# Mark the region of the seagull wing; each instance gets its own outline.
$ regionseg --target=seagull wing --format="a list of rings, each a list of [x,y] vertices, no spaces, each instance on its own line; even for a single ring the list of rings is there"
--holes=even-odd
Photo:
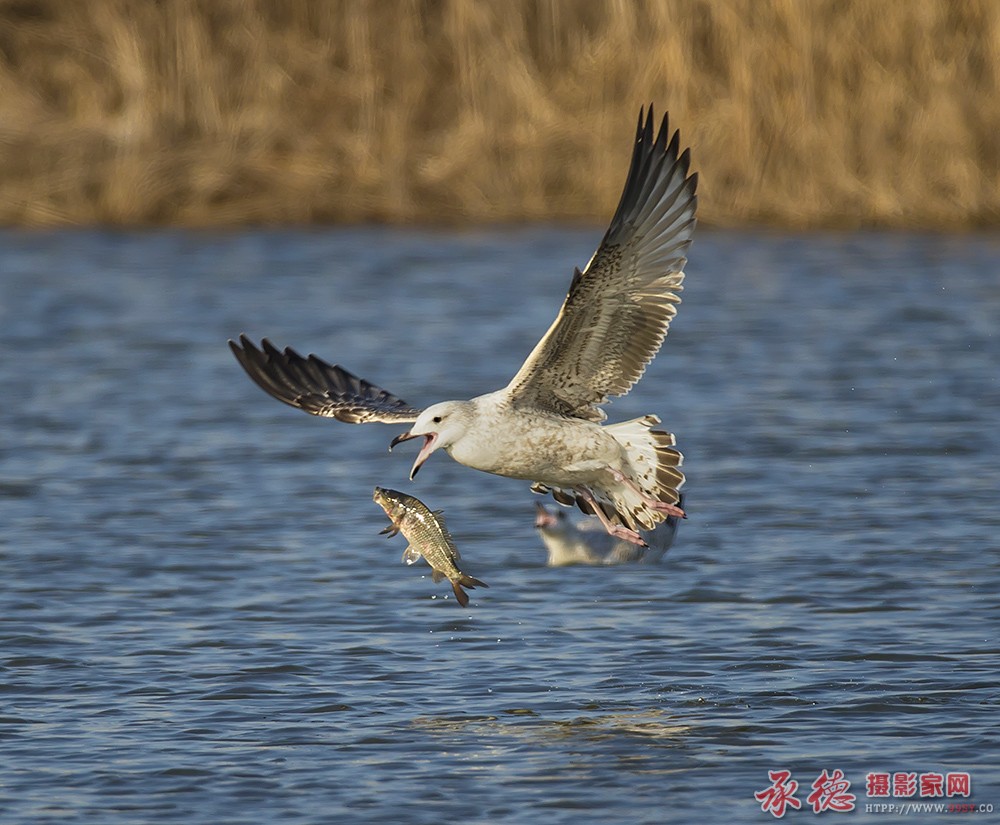
[[[606,417],[599,407],[611,397],[625,395],[638,380],[660,348],[680,300],[683,271],[695,224],[697,175],[689,175],[689,149],[679,154],[679,131],[668,141],[668,120],[665,115],[655,140],[652,106],[645,121],[640,111],[633,155],[621,200],[602,242],[583,272],[575,271],[567,297],[555,321],[505,390],[514,406],[537,408],[598,422]]]
[[[332,365],[313,355],[303,357],[290,347],[279,350],[265,338],[259,350],[246,335],[241,335],[239,343],[229,340],[230,348],[250,377],[266,392],[281,401],[311,414],[351,423],[394,423],[415,421],[421,412],[392,394],[336,365]]]

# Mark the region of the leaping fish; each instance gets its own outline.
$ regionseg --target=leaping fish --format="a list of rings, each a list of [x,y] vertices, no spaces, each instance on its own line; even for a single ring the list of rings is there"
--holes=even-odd
[[[416,497],[390,489],[374,487],[373,499],[386,513],[392,523],[380,532],[392,536],[401,532],[410,541],[401,558],[408,564],[413,564],[422,556],[432,569],[432,580],[436,583],[447,577],[451,583],[458,603],[463,607],[468,606],[469,598],[462,588],[489,587],[485,583],[464,573],[457,565],[460,555],[447,528],[441,511],[432,511]]]
[[[312,414],[351,422],[411,423],[411,428],[391,442],[424,439],[410,473],[411,480],[432,453],[441,448],[461,464],[486,472],[533,482],[533,490],[553,494],[559,501],[584,501],[611,535],[645,547],[640,530],[651,530],[668,518],[686,515],[679,505],[682,456],[671,433],[653,428],[661,422],[654,414],[604,427],[604,403],[629,392],[658,352],[675,315],[696,220],[696,174],[689,175],[690,150],[679,151],[679,132],[670,133],[665,115],[657,133],[651,106],[647,117],[640,111],[631,161],[619,205],[598,248],[583,270],[574,271],[565,301],[554,322],[506,387],[468,400],[445,401],[420,410],[379,387],[313,355],[304,358],[291,348],[280,350],[264,338],[261,350],[245,335],[229,346],[250,377],[273,397]]]

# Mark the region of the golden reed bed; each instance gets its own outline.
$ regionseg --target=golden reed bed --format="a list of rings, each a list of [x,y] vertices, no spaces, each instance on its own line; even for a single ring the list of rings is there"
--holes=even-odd
[[[968,227],[997,225],[1000,209],[1000,5],[992,0],[683,0],[664,2],[617,0],[400,0],[396,2],[292,0],[0,0],[0,223],[17,225],[114,224],[232,225],[375,221],[416,222],[607,219],[620,191],[639,105],[652,100],[680,126],[701,174],[701,218],[714,225]]]

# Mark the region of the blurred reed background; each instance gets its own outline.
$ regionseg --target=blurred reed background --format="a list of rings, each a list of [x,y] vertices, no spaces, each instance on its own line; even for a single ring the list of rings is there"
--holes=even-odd
[[[0,0],[0,222],[13,225],[116,224],[234,225],[372,221],[433,222],[607,219],[621,189],[638,107],[649,101],[670,112],[701,173],[701,218],[714,225],[965,227],[996,225],[1000,206],[1000,5],[992,0],[690,0],[631,2],[624,0],[400,0],[396,2],[293,0]]]

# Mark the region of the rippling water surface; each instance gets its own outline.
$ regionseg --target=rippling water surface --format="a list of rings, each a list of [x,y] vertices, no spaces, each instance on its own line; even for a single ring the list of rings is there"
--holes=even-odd
[[[753,794],[769,786],[768,770],[787,769],[800,784],[798,819],[811,819],[810,786],[822,770],[843,770],[858,801],[845,821],[880,821],[865,793],[868,772],[969,772],[972,802],[1000,807],[998,642],[1000,437],[1000,239],[984,236],[698,234],[682,307],[664,349],[632,394],[610,406],[613,421],[655,411],[676,434],[686,456],[688,513],[674,546],[659,566],[550,568],[532,526],[534,500],[524,483],[486,476],[435,455],[412,486],[405,478],[415,449],[386,450],[393,428],[355,427],[308,417],[269,398],[244,376],[224,342],[242,331],[326,356],[417,404],[481,393],[504,385],[554,316],[573,268],[588,259],[600,232],[550,229],[448,234],[367,229],[304,233],[0,234],[0,817],[4,822],[365,823],[769,822]],[[471,572],[489,583],[464,611],[418,566],[399,564],[404,541],[377,536],[385,518],[370,498],[375,484],[409,490],[445,512]],[[906,821],[944,822],[947,815],[913,814]]]

